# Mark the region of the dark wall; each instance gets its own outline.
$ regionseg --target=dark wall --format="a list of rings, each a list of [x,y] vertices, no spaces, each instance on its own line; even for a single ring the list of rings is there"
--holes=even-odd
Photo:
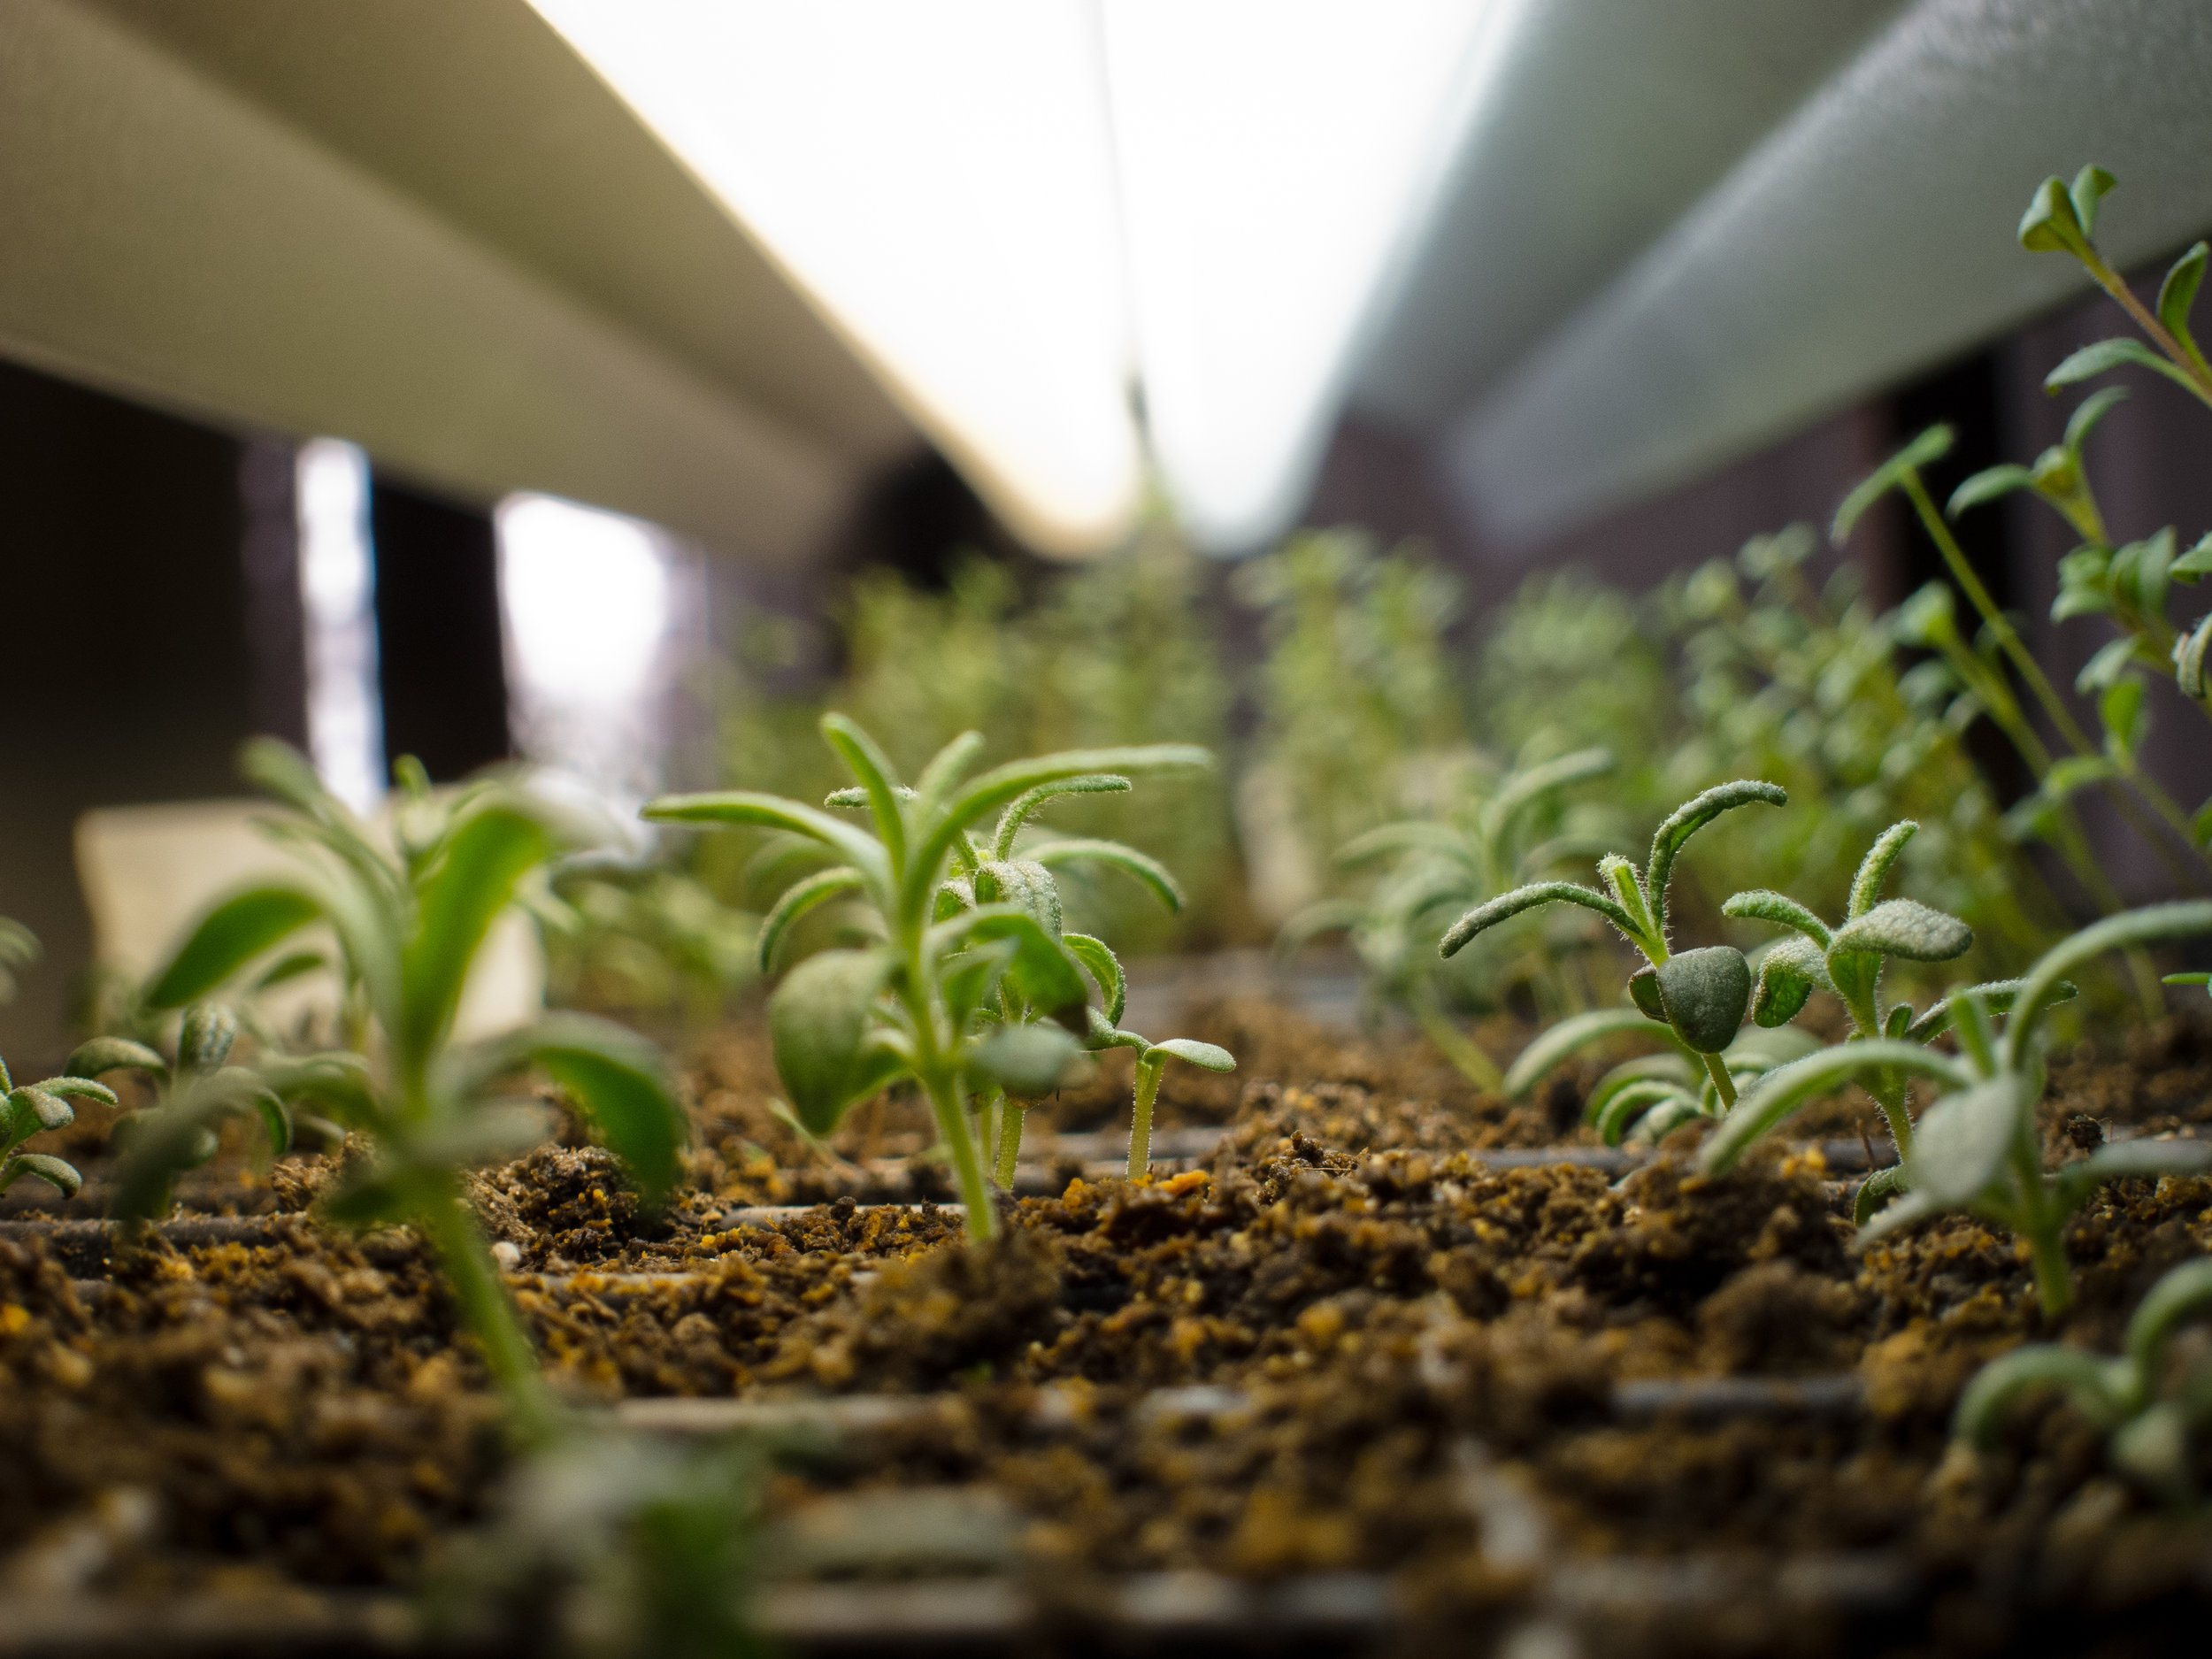
[[[376,605],[387,759],[411,753],[421,760],[436,782],[455,780],[511,753],[494,528],[489,514],[427,495],[379,477],[373,485],[371,516],[376,562]]]
[[[6,691],[0,695],[0,911],[30,925],[46,944],[47,960],[28,973],[18,1003],[0,1010],[0,1052],[24,1064],[56,1058],[68,979],[88,952],[88,925],[75,880],[71,837],[75,817],[91,806],[238,794],[234,752],[253,726],[254,664],[246,637],[240,477],[242,446],[235,440],[19,368],[0,363],[0,623],[7,652]]]

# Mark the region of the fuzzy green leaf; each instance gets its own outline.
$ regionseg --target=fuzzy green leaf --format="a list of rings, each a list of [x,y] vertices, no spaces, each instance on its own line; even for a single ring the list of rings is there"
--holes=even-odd
[[[181,1022],[178,1045],[180,1068],[191,1071],[211,1071],[225,1064],[240,1029],[235,1011],[223,1004],[200,1002],[188,1010]]]
[[[1829,929],[1811,910],[1786,895],[1768,890],[1759,889],[1737,893],[1723,902],[1723,915],[1738,919],[1758,919],[1793,928],[1824,949],[1829,940]]]
[[[1691,835],[1724,812],[1751,804],[1786,805],[1788,796],[1783,786],[1762,780],[1740,779],[1709,788],[1676,810],[1655,831],[1646,871],[1645,885],[1657,932],[1663,939],[1666,933],[1668,895],[1672,865]]]
[[[1030,1004],[1074,1031],[1080,1031],[1087,996],[1080,967],[1056,934],[1047,933],[1029,913],[1010,905],[990,905],[933,927],[929,935],[931,955],[940,957],[966,944],[1004,941],[1013,949],[1005,971],[1007,979]]]
[[[1666,1024],[1650,1019],[1632,1007],[1594,1010],[1553,1024],[1525,1048],[1506,1073],[1502,1090],[1509,1099],[1521,1098],[1553,1067],[1580,1049],[1617,1035],[1632,1033],[1655,1040],[1679,1052],[1683,1045]]]
[[[1630,1001],[1640,1012],[1648,1018],[1664,1023],[1668,1020],[1664,1000],[1660,989],[1655,968],[1647,964],[1635,970],[1625,986]]]
[[[145,995],[148,1005],[157,1010],[179,1007],[207,994],[257,956],[292,933],[320,918],[325,912],[324,896],[302,884],[279,883],[253,887],[220,902],[202,919]]]
[[[8,1157],[6,1173],[11,1177],[17,1171],[33,1176],[53,1187],[65,1198],[74,1198],[81,1189],[82,1178],[74,1167],[61,1158],[46,1154],[16,1153]]]
[[[886,879],[888,865],[882,844],[872,835],[820,810],[782,797],[747,792],[716,792],[708,794],[665,795],[648,803],[640,815],[649,821],[693,825],[746,825],[786,830],[827,846],[872,880]]]
[[[1030,916],[1045,933],[1057,939],[1063,927],[1063,908],[1057,886],[1044,864],[1027,859],[988,860],[979,864],[972,888],[978,905],[1009,905]]]
[[[1850,889],[1846,915],[1847,921],[1856,919],[1874,908],[1893,867],[1919,828],[1916,821],[1906,819],[1892,824],[1875,841],[1855,872]]]
[[[1065,795],[1129,792],[1134,787],[1129,778],[1110,774],[1094,774],[1063,779],[1041,785],[1025,793],[1006,808],[992,838],[993,857],[1002,860],[1012,856],[1018,833],[1035,810],[1050,800]]]
[[[1480,933],[1532,909],[1554,902],[1570,902],[1598,912],[1632,941],[1640,938],[1640,930],[1619,903],[1592,888],[1564,880],[1528,885],[1494,898],[1468,911],[1446,932],[1440,943],[1439,954],[1448,958]]]
[[[772,972],[777,949],[790,928],[812,910],[864,885],[860,872],[849,865],[841,865],[810,875],[786,890],[762,921],[757,942],[758,962],[763,973]]]
[[[1103,941],[1081,933],[1064,933],[1060,941],[1090,974],[1098,986],[1104,1000],[1104,1018],[1110,1026],[1118,1026],[1123,1016],[1125,998],[1125,976],[1117,956]]]
[[[825,951],[809,958],[789,972],[768,1002],[772,1046],[777,1070],[799,1118],[813,1134],[827,1136],[849,1106],[879,1088],[902,1068],[895,1059],[869,1043],[876,998],[893,972],[894,958],[886,949]]]
[[[2006,1074],[1945,1096],[1922,1115],[1905,1164],[1909,1188],[1937,1203],[1955,1207],[1970,1203],[1988,1187],[2002,1164],[2020,1129],[2023,1089],[2018,1077]]]
[[[74,1112],[65,1100],[37,1086],[23,1086],[12,1090],[5,1098],[19,1127],[28,1133],[49,1132],[68,1127],[74,1122]]]
[[[1822,949],[1813,940],[1799,935],[1782,940],[1766,951],[1759,960],[1751,1011],[1755,1024],[1764,1029],[1785,1025],[1801,1012],[1814,988],[1832,988]]]
[[[1908,898],[1883,902],[1836,932],[1829,953],[1832,959],[1845,953],[1867,952],[1909,960],[1935,962],[1952,960],[1966,953],[1973,944],[1973,933],[1964,921]]]
[[[119,1105],[119,1101],[113,1091],[91,1078],[65,1074],[43,1079],[33,1087],[60,1099],[90,1099],[110,1106]]]
[[[1924,431],[1848,493],[1838,509],[1831,526],[1831,541],[1839,545],[1847,540],[1857,522],[1871,506],[1890,490],[1898,487],[1908,474],[1913,474],[1947,454],[1955,440],[1951,427],[1940,424]]]
[[[1678,953],[1656,966],[1656,979],[1671,1025],[1692,1049],[1713,1055],[1727,1048],[1741,1027],[1750,1002],[1752,985],[1749,966],[1743,954],[1731,947],[1715,946]]]
[[[1234,1072],[1236,1064],[1233,1056],[1226,1050],[1215,1045],[1194,1040],[1176,1038],[1148,1046],[1148,1055],[1164,1055],[1180,1059],[1202,1070],[1217,1073]]]
[[[1940,1000],[1910,1023],[1904,1033],[1906,1041],[1927,1044],[1947,1030],[1964,998],[1978,997],[1987,1013],[1996,1015],[2008,1012],[2025,981],[2014,979],[1982,983],[1962,988]],[[2078,988],[2071,982],[2062,980],[2055,988],[2051,1002],[2057,1002],[2070,1000],[2078,995]]]
[[[2079,451],[2088,437],[2107,414],[2129,396],[2129,389],[2124,386],[2111,386],[2101,388],[2084,400],[2070,415],[2064,431],[2062,442],[2064,450],[2078,463]]]
[[[1861,1182],[1855,1195],[1853,1218],[1855,1226],[1864,1227],[1890,1202],[1907,1188],[1901,1165],[1892,1165],[1873,1171]]]
[[[1076,838],[1046,842],[1030,848],[1030,858],[1048,869],[1085,863],[1102,864],[1126,873],[1148,889],[1171,911],[1180,911],[1185,896],[1171,873],[1158,861],[1133,849],[1110,841]]]
[[[1933,1079],[1955,1087],[1967,1087],[1973,1076],[1957,1061],[1914,1044],[1881,1040],[1870,1041],[1854,1041],[1823,1049],[1766,1073],[1740,1097],[1701,1154],[1701,1169],[1713,1174],[1732,1167],[1755,1140],[1782,1122],[1802,1105],[1880,1070],[1890,1069]]]
[[[156,1050],[131,1040],[111,1036],[90,1038],[72,1053],[64,1071],[72,1077],[92,1078],[114,1070],[139,1069],[163,1079],[168,1076],[168,1064]]]
[[[2006,1067],[2016,1070],[2024,1063],[2032,1035],[2045,1010],[2060,999],[2058,988],[2073,971],[2103,953],[2154,941],[2212,933],[2212,901],[2196,899],[2146,907],[2100,920],[2060,942],[2034,964],[2016,995],[2004,1036]]]
[[[1011,1095],[1033,1098],[1057,1089],[1084,1051],[1074,1037],[1058,1025],[1048,1023],[1021,1023],[998,1027],[976,1044],[969,1057],[970,1064]]]

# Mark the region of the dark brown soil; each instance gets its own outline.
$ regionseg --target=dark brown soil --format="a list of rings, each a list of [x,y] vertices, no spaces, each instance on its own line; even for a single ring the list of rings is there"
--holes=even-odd
[[[1162,1125],[1221,1123],[1226,1137],[1208,1168],[1143,1183],[1073,1180],[1059,1197],[1021,1200],[995,1246],[962,1249],[957,1214],[827,1203],[768,1227],[733,1225],[738,1206],[787,1202],[863,1158],[921,1157],[926,1113],[895,1098],[857,1110],[825,1156],[780,1122],[758,1033],[726,1033],[701,1062],[693,1181],[664,1213],[647,1211],[596,1148],[551,1146],[478,1179],[475,1199],[557,1379],[577,1396],[889,1394],[935,1397],[921,1413],[776,1479],[776,1507],[800,1509],[826,1493],[979,1481],[1023,1517],[1022,1570],[1075,1612],[1101,1574],[1197,1567],[1261,1580],[1355,1570],[1392,1574],[1422,1632],[1455,1648],[1530,1614],[1537,1570],[1505,1548],[1489,1486],[1520,1493],[1551,1562],[1718,1556],[1770,1565],[1807,1552],[1873,1552],[1903,1562],[1915,1591],[1885,1624],[1809,1617],[1754,1588],[1721,1618],[1615,1619],[1601,1647],[1631,1652],[1882,1649],[1973,1652],[2086,1645],[2102,1619],[2121,1652],[2212,1610],[2212,1536],[2110,1478],[2089,1427],[2055,1400],[2028,1404],[1998,1455],[1975,1460],[1949,1448],[1947,1416],[1978,1364],[2045,1329],[2021,1250],[1971,1220],[1946,1221],[1854,1255],[1844,1188],[1815,1153],[1777,1147],[1719,1180],[1690,1172],[1694,1130],[1619,1182],[1587,1167],[1489,1168],[1469,1151],[1573,1141],[1593,1064],[1520,1105],[1482,1097],[1416,1043],[1333,1041],[1266,1005],[1219,1003],[1184,1025],[1240,1055],[1233,1079],[1169,1069]],[[95,1299],[35,1240],[0,1244],[0,1442],[18,1498],[0,1516],[12,1584],[134,1595],[412,1583],[480,1508],[503,1459],[495,1410],[422,1248],[403,1232],[344,1240],[305,1216],[339,1157],[296,1158],[207,1203],[282,1215],[273,1244],[137,1251]],[[2059,1335],[2108,1350],[2141,1291],[2169,1264],[2212,1249],[2212,1180],[2111,1187],[2070,1233],[2081,1301]],[[2173,1022],[2053,1065],[2048,1156],[2080,1156],[2083,1119],[2154,1128],[2212,1120],[2212,1043],[2203,1025]],[[1616,1409],[1617,1385],[1658,1378],[1828,1376],[1861,1377],[1864,1405],[1840,1412],[1640,1418]],[[1112,1069],[1033,1112],[1032,1133],[1110,1127],[1127,1109]],[[1826,1108],[1831,1130],[1865,1107]]]

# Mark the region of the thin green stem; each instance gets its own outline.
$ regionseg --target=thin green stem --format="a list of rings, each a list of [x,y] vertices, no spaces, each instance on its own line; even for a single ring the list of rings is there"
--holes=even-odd
[[[2090,758],[2106,754],[2092,741],[2026,647],[2008,616],[1997,607],[1915,471],[1903,474],[1902,485],[1926,531],[1936,542],[1947,567],[2043,710],[2063,742],[2077,755]],[[2143,772],[2131,756],[2117,751],[2107,757],[2145,803],[2201,861],[2206,856],[2193,841],[2188,818],[2157,782]],[[2156,850],[2158,839],[2119,790],[2111,791],[2116,805]]]
[[[2035,1281],[2041,1307],[2047,1317],[2055,1318],[2067,1312],[2072,1299],[2070,1271],[2063,1243],[2063,1220],[2053,1225],[2039,1225],[2031,1230],[2029,1236]]]
[[[1731,1110],[1735,1106],[1737,1096],[1733,1084],[1720,1056],[1710,1053],[1704,1053],[1701,1057],[1724,1110]]]
[[[968,1234],[974,1242],[988,1241],[997,1232],[995,1205],[967,1121],[965,1110],[949,1066],[936,1065],[921,1074],[941,1137],[948,1148],[966,1212]]]
[[[1150,1159],[1149,1146],[1153,1112],[1164,1062],[1147,1055],[1140,1057],[1135,1067],[1131,1141],[1126,1169],[1127,1179],[1133,1181],[1148,1175]]]
[[[2091,245],[2080,259],[2099,284],[2123,307],[2166,356],[2187,376],[2191,389],[2208,405],[2212,405],[2212,376],[2200,356],[2187,349],[2149,309],[2144,306],[2117,272]]]
[[[1880,1084],[1867,1084],[1867,1091],[1875,1100],[1884,1115],[1901,1159],[1909,1152],[1913,1137],[1913,1126],[1907,1102],[1907,1089],[1901,1082],[1885,1079]]]
[[[440,1259],[465,1326],[475,1339],[495,1382],[506,1400],[514,1432],[522,1444],[534,1448],[549,1443],[560,1428],[560,1412],[539,1367],[535,1355],[480,1231],[450,1176],[428,1180],[416,1210],[416,1219]]]
[[[1025,1109],[1011,1099],[1002,1096],[999,1104],[999,1124],[996,1164],[996,1183],[1002,1191],[1012,1193],[1025,1118]]]

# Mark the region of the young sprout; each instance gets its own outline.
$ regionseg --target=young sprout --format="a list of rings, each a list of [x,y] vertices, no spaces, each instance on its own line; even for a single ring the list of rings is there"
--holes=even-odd
[[[1978,987],[1950,996],[1898,1034],[1836,1045],[1769,1073],[1749,1090],[1701,1152],[1701,1167],[1709,1174],[1732,1167],[1755,1141],[1806,1102],[1856,1079],[1925,1077],[1941,1094],[1915,1125],[1897,1181],[1902,1194],[1860,1226],[1862,1244],[1936,1215],[1962,1210],[2022,1236],[2029,1244],[2041,1306],[2055,1317],[2072,1298],[2062,1238],[2066,1223],[2101,1184],[2124,1177],[2200,1171],[2212,1167],[2212,1144],[2134,1140],[2108,1145],[2050,1173],[2043,1171],[2036,1112],[2047,1081],[2038,1040],[2047,1011],[2072,993],[2065,974],[2102,953],[2212,931],[2212,900],[2151,906],[2106,918],[2059,942],[2011,987]],[[1961,1053],[1953,1057],[1924,1046],[1939,1015],[1956,1035]],[[1992,999],[2008,993],[2010,1012],[2001,1036],[1991,1027]]]
[[[1777,923],[1795,932],[1764,952],[1760,962],[1751,1015],[1761,1027],[1778,1026],[1795,1018],[1815,988],[1829,991],[1843,1002],[1859,1041],[1889,1038],[1927,1042],[1947,1026],[1948,1003],[1939,1002],[1916,1020],[1909,1003],[1885,1008],[1880,995],[1881,974],[1888,958],[1925,962],[1952,961],[1972,949],[1973,932],[1962,920],[1909,899],[1881,900],[1881,888],[1919,825],[1908,819],[1891,826],[1871,847],[1852,881],[1844,922],[1832,929],[1804,906],[1781,894],[1762,890],[1736,893],[1722,905],[1724,916]],[[1901,1154],[1910,1147],[1911,1127],[1903,1079],[1871,1073],[1865,1085],[1880,1106]],[[1973,987],[1994,1012],[2008,1005],[2016,981]]]
[[[1575,903],[1601,914],[1644,955],[1649,964],[1629,980],[1629,996],[1648,1021],[1663,1025],[1679,1044],[1701,1060],[1718,1109],[1734,1105],[1736,1084],[1719,1056],[1734,1042],[1750,1002],[1753,979],[1744,954],[1726,945],[1673,952],[1668,941],[1668,906],[1673,866],[1685,843],[1696,831],[1726,810],[1754,803],[1783,805],[1788,797],[1781,786],[1756,780],[1737,780],[1710,788],[1678,808],[1657,828],[1645,868],[1617,854],[1601,858],[1598,867],[1611,895],[1570,881],[1547,881],[1525,886],[1475,906],[1445,933],[1439,951],[1448,958],[1486,930],[1539,906],[1557,902]]]
[[[1386,825],[1352,839],[1336,855],[1340,866],[1383,861],[1382,871],[1363,898],[1323,902],[1292,918],[1280,936],[1286,948],[1337,928],[1345,930],[1368,972],[1371,990],[1404,1008],[1439,1050],[1478,1087],[1496,1091],[1504,1080],[1495,1063],[1452,1023],[1440,958],[1420,944],[1437,934],[1446,918],[1523,883],[1583,848],[1557,837],[1538,843],[1532,837],[1555,823],[1560,793],[1576,783],[1609,772],[1616,764],[1610,750],[1593,747],[1515,770],[1442,819],[1408,820]]]
[[[674,1182],[686,1127],[655,1049],[623,1028],[578,1014],[550,1014],[504,1035],[463,1046],[450,1037],[465,981],[492,925],[526,879],[554,856],[574,829],[544,803],[504,782],[476,785],[442,801],[431,796],[418,768],[397,770],[404,795],[396,815],[396,855],[379,843],[344,805],[324,791],[304,757],[279,742],[249,743],[242,769],[290,810],[266,826],[302,856],[297,874],[250,887],[218,904],[188,935],[149,994],[157,1007],[192,1003],[304,928],[326,924],[336,937],[348,1010],[361,1051],[263,1059],[251,1073],[218,1064],[200,1087],[173,1094],[159,1111],[162,1133],[139,1135],[126,1154],[121,1177],[126,1194],[157,1194],[209,1116],[234,1106],[248,1080],[286,1101],[308,1102],[373,1140],[376,1152],[324,1204],[328,1217],[343,1225],[411,1224],[431,1244],[524,1441],[548,1442],[562,1424],[463,1189],[469,1166],[514,1157],[544,1138],[542,1109],[502,1093],[501,1081],[531,1068],[552,1078],[634,1173],[649,1201]],[[219,1057],[187,1041],[188,1067]]]
[[[876,743],[852,720],[834,712],[822,717],[820,732],[858,782],[829,798],[828,806],[865,805],[872,828],[862,829],[826,810],[770,795],[734,792],[664,797],[647,804],[644,816],[657,822],[756,826],[792,832],[826,846],[843,861],[794,885],[762,923],[762,961],[771,963],[782,933],[805,912],[833,899],[856,895],[872,913],[881,943],[818,952],[787,974],[770,1001],[771,1038],[779,1074],[802,1123],[826,1136],[849,1106],[902,1078],[912,1078],[926,1094],[959,1184],[972,1238],[986,1240],[996,1232],[996,1213],[969,1121],[971,1096],[996,1089],[1014,1097],[1048,1091],[1094,1033],[1085,972],[1095,976],[1117,1014],[1119,969],[1102,943],[1061,933],[1051,867],[1080,860],[1115,866],[1172,898],[1173,884],[1152,860],[1113,841],[1046,842],[1015,858],[1015,837],[1031,812],[1057,794],[1124,787],[1122,774],[1194,770],[1212,764],[1206,750],[1181,744],[1069,752],[1007,764],[964,782],[983,742],[979,733],[955,738],[904,787]],[[971,830],[994,811],[1002,814],[987,842],[979,842]],[[1149,1048],[1140,1050],[1140,1088]]]
[[[2171,1269],[2151,1288],[2128,1323],[2122,1356],[2112,1359],[2055,1344],[2032,1344],[1995,1359],[1975,1376],[1961,1400],[1953,1422],[1953,1435],[1983,1451],[1993,1448],[2008,1412],[2024,1394],[2047,1386],[2058,1386],[2106,1437],[2108,1458],[2119,1471],[2172,1504],[2189,1505],[2198,1498],[2192,1440],[2212,1425],[2212,1366],[2201,1356],[2188,1375],[2170,1379],[2170,1349],[2183,1321],[2212,1310],[2212,1260],[2198,1259]]]
[[[76,1196],[83,1182],[79,1171],[64,1159],[50,1155],[21,1151],[24,1141],[42,1132],[67,1128],[75,1119],[69,1100],[88,1098],[115,1105],[115,1094],[90,1076],[79,1074],[73,1065],[61,1075],[33,1084],[15,1085],[4,1061],[0,1061],[0,1110],[4,1110],[4,1125],[0,1127],[0,1192],[5,1192],[25,1175],[34,1176],[56,1188],[65,1199]]]
[[[2055,390],[2125,365],[2147,368],[2174,381],[2208,405],[2212,405],[2212,368],[2190,331],[2189,317],[2207,265],[2208,244],[2200,241],[2184,252],[2167,273],[2153,310],[2142,306],[2122,275],[2102,256],[2093,237],[2101,199],[2116,187],[2114,176],[2093,164],[2082,168],[2070,187],[2055,176],[2046,179],[2037,188],[2018,227],[2018,238],[2024,250],[2070,253],[2128,313],[2158,349],[2154,351],[2135,339],[2122,336],[2097,342],[2072,354],[2046,378],[2047,389]]]

